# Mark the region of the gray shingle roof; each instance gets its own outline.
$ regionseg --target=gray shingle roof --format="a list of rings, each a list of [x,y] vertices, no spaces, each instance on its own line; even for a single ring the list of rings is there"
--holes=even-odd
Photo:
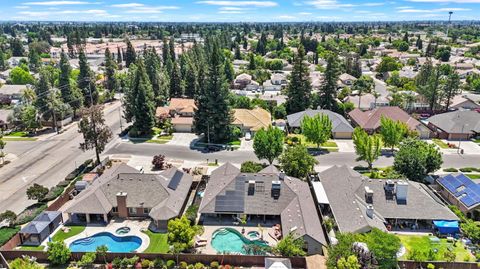
[[[480,132],[480,113],[475,111],[465,110],[456,111],[440,114],[433,116],[428,119],[429,122],[442,130],[448,133],[462,133],[467,134],[472,133],[472,129],[475,132]],[[461,131],[463,127],[463,132]]]
[[[327,115],[332,123],[332,132],[353,132],[353,128],[347,120],[341,115],[331,111],[327,110],[315,110],[307,109],[307,110],[300,112],[295,113],[287,116],[288,123],[290,127],[295,127],[297,128],[301,126],[301,123],[305,115],[312,117],[318,114],[322,114]]]
[[[151,208],[150,216],[157,220],[166,220],[179,215],[192,183],[193,178],[190,175],[173,168],[163,171],[159,174],[144,174],[140,173],[135,169],[125,164],[121,164],[117,167],[109,170],[95,181],[92,186],[79,194],[65,212],[74,213],[105,214],[111,211],[112,207],[117,207],[117,193],[122,192],[127,193],[127,207],[138,207]],[[167,186],[177,171],[181,174],[180,185],[174,190]]]
[[[374,227],[385,230],[384,219],[414,219],[437,220],[457,220],[458,218],[443,204],[430,193],[425,185],[408,180],[407,203],[397,203],[396,200],[387,200],[385,194],[384,188],[385,180],[367,179],[363,177],[358,173],[346,166],[335,166],[319,173],[319,177],[325,190],[338,227],[341,232],[362,232],[367,231]],[[370,218],[366,214],[365,187],[370,188],[374,193],[373,197],[374,217]]]
[[[324,245],[326,245],[326,241],[313,198],[307,183],[296,178],[287,177],[283,180],[280,179],[278,170],[273,167],[267,167],[259,173],[241,173],[239,169],[228,163],[227,163],[212,172],[199,208],[199,213],[220,213],[216,207],[216,201],[217,197],[226,195],[230,191],[240,188],[244,193],[243,198],[244,214],[259,215],[273,215],[281,217],[282,227],[284,234],[288,234],[291,230],[295,230],[295,235],[302,236],[307,234]],[[281,187],[279,199],[274,199],[271,194],[272,188],[272,182],[280,181]],[[255,181],[255,192],[252,194],[248,192],[249,181]]]
[[[60,211],[44,211],[39,215],[32,221],[24,227],[21,229],[20,233],[25,234],[39,234],[43,231],[49,227],[50,223],[51,223],[62,214]]]

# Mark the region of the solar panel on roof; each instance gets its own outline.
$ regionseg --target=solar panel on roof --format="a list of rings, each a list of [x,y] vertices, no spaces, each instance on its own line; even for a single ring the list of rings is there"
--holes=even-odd
[[[171,180],[170,181],[168,185],[168,189],[169,188],[173,190],[176,190],[181,180],[183,173],[179,171],[175,171],[175,173]]]
[[[439,179],[439,182],[456,197],[463,203],[468,207],[472,206],[476,204],[480,203],[480,186],[474,182],[464,174],[460,174],[456,176],[448,175]]]

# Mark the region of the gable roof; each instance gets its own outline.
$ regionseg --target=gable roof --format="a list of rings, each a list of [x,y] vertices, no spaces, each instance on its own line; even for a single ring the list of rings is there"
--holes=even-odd
[[[400,121],[406,124],[412,130],[416,130],[417,126],[421,125],[421,123],[400,108],[395,106],[389,107],[379,107],[372,110],[366,111],[362,111],[357,108],[353,110],[349,114],[350,118],[363,129],[368,129],[375,130],[379,128],[381,119],[383,117],[389,118],[396,121]]]
[[[198,107],[196,107],[194,99],[176,98],[171,98],[169,104],[169,109],[171,110],[175,110],[178,112],[192,112]]]
[[[228,163],[227,163],[212,172],[201,203],[199,207],[199,213],[214,214],[228,213],[229,208],[219,208],[219,201],[238,205],[237,209],[234,213],[239,213],[257,215],[273,215],[280,216],[284,235],[294,230],[296,235],[302,236],[307,234],[324,245],[326,245],[326,239],[315,206],[311,192],[307,183],[296,178],[288,177],[281,179],[278,170],[271,166],[266,168],[258,173],[241,173],[239,169]],[[272,186],[276,184],[280,184],[280,195],[276,200],[272,195]],[[254,184],[254,192],[249,192],[249,184]]]
[[[323,115],[327,115],[332,123],[332,132],[353,132],[353,128],[350,124],[344,117],[337,113],[333,112],[329,110],[315,110],[307,109],[307,110],[288,115],[287,117],[288,123],[290,127],[300,127],[302,121],[305,116],[313,117],[318,114]]]
[[[385,219],[415,219],[438,220],[458,220],[457,216],[450,211],[446,206],[431,193],[425,185],[416,182],[408,181],[407,198],[406,203],[397,202],[396,200],[388,199],[385,193],[384,187],[386,180],[366,179],[357,172],[344,165],[342,166],[334,166],[320,173],[319,177],[328,198],[328,202],[332,211],[338,227],[341,232],[365,232],[375,227],[386,231],[385,223]],[[367,203],[365,200],[365,189],[370,189],[373,193],[373,203],[374,213],[372,218],[366,215]]]
[[[193,178],[189,175],[175,168],[171,168],[163,171],[159,174],[146,174],[140,173],[135,169],[125,164],[120,164],[117,167],[110,169],[100,177],[88,188],[82,192],[73,200],[71,205],[67,208],[66,212],[73,213],[106,214],[110,212],[112,208],[117,206],[117,193],[122,192],[127,194],[126,202],[128,207],[142,207],[151,209],[150,216],[157,220],[169,219],[178,215],[181,210],[192,183]],[[168,186],[170,182],[174,177],[178,178],[180,182],[174,190]]]
[[[260,130],[262,128],[266,128],[271,125],[271,114],[263,108],[258,107],[251,110],[247,109],[233,109],[234,113],[234,118],[233,125],[242,125],[245,127],[254,131]]]
[[[460,133],[467,134],[471,134],[473,130],[473,132],[480,132],[480,113],[475,111],[465,110],[456,110],[458,111],[449,112],[435,115],[429,118],[428,122],[448,133],[453,133],[460,134]]]

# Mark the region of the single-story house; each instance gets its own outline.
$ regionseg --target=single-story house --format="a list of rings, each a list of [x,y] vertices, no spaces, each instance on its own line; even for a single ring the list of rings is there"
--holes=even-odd
[[[370,134],[372,134],[379,131],[381,126],[381,118],[384,117],[389,118],[396,121],[400,121],[404,123],[408,126],[411,131],[416,131],[420,138],[430,138],[431,130],[426,126],[411,116],[400,108],[398,107],[392,106],[390,107],[380,107],[372,110],[366,111],[362,111],[357,108],[350,112],[349,116],[354,126],[358,126],[360,127]]]
[[[332,123],[332,137],[336,139],[351,139],[354,129],[348,121],[341,115],[337,113],[327,110],[315,110],[307,109],[307,110],[288,115],[287,118],[289,128],[300,128],[304,117],[306,116],[313,117],[319,114],[328,116],[328,117]]]
[[[383,96],[376,97],[372,94],[368,93],[366,94],[362,94],[361,96],[357,95],[351,95],[346,97],[343,101],[344,103],[348,102],[353,103],[354,107],[363,110],[369,110],[378,107],[390,106],[390,101],[387,97]]]
[[[108,223],[109,219],[113,217],[127,218],[152,219],[154,225],[158,229],[163,230],[167,228],[167,224],[170,219],[178,217],[184,208],[189,194],[193,179],[192,176],[175,168],[165,170],[158,174],[151,174],[141,173],[136,169],[125,164],[119,164],[107,170],[86,189],[73,199],[65,212],[69,214],[69,219],[73,222],[99,222]]]
[[[239,127],[243,133],[249,132],[253,133],[263,128],[267,128],[271,125],[272,121],[270,112],[262,108],[257,107],[251,110],[247,109],[233,109],[234,120],[232,124]]]
[[[323,215],[327,215],[334,218],[338,231],[342,232],[363,233],[375,228],[383,230],[404,230],[409,231],[419,229],[432,229],[434,220],[447,220],[458,221],[458,217],[429,190],[424,184],[406,180],[367,179],[349,167],[343,166],[334,166],[318,174],[319,181],[313,181],[314,188],[317,201]]]
[[[449,108],[452,109],[466,109],[473,110],[478,109],[480,108],[480,104],[477,103],[473,100],[467,95],[456,95],[452,100],[450,105]]]
[[[480,219],[480,185],[465,175],[461,173],[457,174],[451,174],[443,176],[437,179],[437,183],[440,188],[439,192],[449,203],[458,207],[467,217],[476,219],[476,220]]]
[[[274,225],[280,228],[282,237],[291,233],[296,237],[302,237],[305,241],[308,254],[322,254],[322,248],[328,244],[308,183],[299,179],[287,176],[277,170],[274,166],[270,166],[257,173],[241,173],[240,169],[227,162],[212,172],[204,192],[204,196],[199,207],[200,221],[205,225],[214,224],[220,221],[245,216],[247,220],[247,226],[266,226]]]
[[[21,99],[22,97],[23,92],[28,88],[27,85],[14,85],[6,84],[0,87],[0,95],[3,96],[10,98],[13,101],[17,101]]]
[[[25,226],[19,232],[21,244],[24,245],[34,246],[38,246],[49,236],[54,232],[56,228],[60,226],[63,221],[62,212],[58,211],[44,211]]]
[[[455,140],[465,140],[477,135],[480,131],[480,113],[470,110],[459,110],[455,111],[439,114],[433,116],[428,119],[428,125],[434,132],[435,136],[442,139]]]
[[[233,83],[233,88],[235,89],[239,89],[241,90],[246,88],[247,86],[247,85],[251,84],[252,80],[252,76],[248,74],[244,73],[240,74],[235,78],[235,79]]]
[[[337,84],[341,87],[346,86],[352,86],[357,79],[353,76],[349,74],[345,73],[344,73],[339,76],[339,80]]]

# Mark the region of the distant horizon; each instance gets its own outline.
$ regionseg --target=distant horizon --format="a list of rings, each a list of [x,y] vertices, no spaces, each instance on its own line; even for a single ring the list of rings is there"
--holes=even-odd
[[[270,23],[279,24],[289,24],[312,23],[377,23],[384,23],[388,22],[393,23],[447,23],[449,20],[388,20],[366,21],[345,21],[341,20],[323,21],[130,21],[126,20],[122,21],[103,21],[99,20],[97,21],[93,20],[89,21],[71,20],[4,20],[0,19],[0,23],[68,23],[141,23],[164,24],[170,24],[168,23],[177,24],[187,23],[198,24],[266,24]],[[480,17],[479,19],[465,20],[451,20],[451,24],[466,22],[480,22]]]
[[[449,11],[453,12],[452,20],[459,21],[475,21],[480,20],[480,0],[269,0],[164,0],[160,1],[152,0],[110,0],[106,1],[94,0],[11,0],[7,2],[0,5],[0,15],[1,21],[14,21],[91,22],[202,22],[327,22],[407,21],[447,21],[449,17]]]

